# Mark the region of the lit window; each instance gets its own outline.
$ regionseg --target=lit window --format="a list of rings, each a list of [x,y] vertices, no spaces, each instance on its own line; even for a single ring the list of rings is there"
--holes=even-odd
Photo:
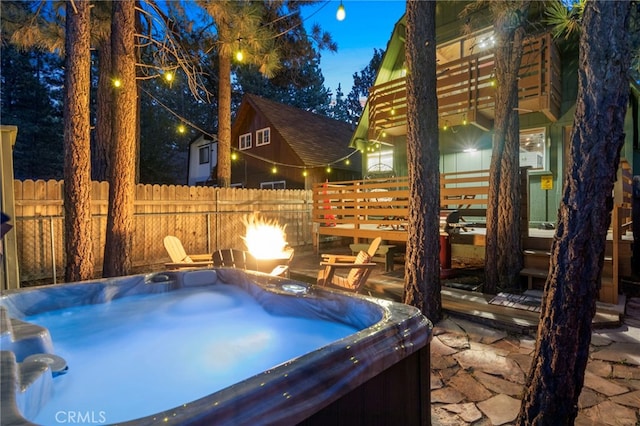
[[[199,148],[199,164],[205,164],[209,163],[209,146],[207,145]]]
[[[380,150],[375,152],[367,154],[367,174],[370,175],[383,174],[387,175],[391,173],[392,174],[394,170],[393,165],[393,150]]]
[[[520,166],[523,167],[529,166],[533,169],[545,169],[545,164],[546,144],[545,129],[539,129],[529,129],[521,131],[520,136]]]
[[[263,128],[265,129],[258,130],[256,133],[256,146],[258,146],[265,145],[270,143],[270,128]]]
[[[244,134],[239,137],[239,148],[240,150],[244,150],[248,149],[252,147],[252,142],[251,133],[246,133],[248,134]]]

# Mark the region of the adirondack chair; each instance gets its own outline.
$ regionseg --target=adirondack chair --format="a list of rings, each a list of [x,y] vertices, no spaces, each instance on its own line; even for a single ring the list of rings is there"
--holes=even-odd
[[[197,254],[187,255],[187,254],[180,240],[174,236],[166,236],[163,241],[166,249],[172,261],[164,265],[170,269],[194,268],[203,267],[212,267],[213,263],[212,254]]]

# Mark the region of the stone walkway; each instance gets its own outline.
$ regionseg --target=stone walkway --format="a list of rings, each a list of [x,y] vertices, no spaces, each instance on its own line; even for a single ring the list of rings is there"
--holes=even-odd
[[[515,335],[460,319],[449,317],[436,324],[431,345],[431,405],[433,425],[467,425],[480,426],[513,424],[519,411],[524,384],[529,370],[536,341],[532,336]],[[592,338],[590,359],[587,368],[584,387],[579,400],[579,413],[575,425],[640,425],[640,330],[637,326],[639,318],[631,318],[618,329],[595,330]],[[640,299],[630,299],[629,304],[640,303]]]

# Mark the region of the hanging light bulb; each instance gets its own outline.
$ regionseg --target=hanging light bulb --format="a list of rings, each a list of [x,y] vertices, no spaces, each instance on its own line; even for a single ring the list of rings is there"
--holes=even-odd
[[[329,173],[331,172],[331,167],[328,165],[326,168],[326,172]]]
[[[346,165],[350,165],[350,160],[348,159],[346,159],[345,162]]]
[[[277,172],[277,167],[274,165],[271,170],[272,172],[272,174],[276,174]]]
[[[174,78],[174,74],[170,71],[168,71],[164,73],[164,77],[166,81],[170,83],[172,82]]]
[[[180,124],[177,129],[178,133],[183,134],[186,132],[186,126],[185,128],[184,124]]]
[[[309,176],[308,175],[308,173],[306,169],[304,169],[302,175],[305,177]]]
[[[336,13],[336,19],[339,21],[343,21],[346,17],[346,11],[341,1]]]
[[[467,125],[467,120],[466,115],[464,115],[462,123],[463,125]]]
[[[237,160],[238,156],[237,153],[233,152],[231,155],[231,159],[234,161]]]
[[[242,62],[244,58],[244,57],[241,44],[242,44],[242,37],[237,38],[238,48],[236,52],[235,53],[235,57],[238,62]]]
[[[122,81],[118,78],[114,78],[113,81],[113,86],[116,88],[120,88],[122,85]]]

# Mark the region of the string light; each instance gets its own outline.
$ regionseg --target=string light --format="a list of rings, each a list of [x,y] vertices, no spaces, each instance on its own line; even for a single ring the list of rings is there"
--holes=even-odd
[[[240,36],[237,40],[238,44],[238,49],[235,54],[235,57],[238,62],[242,62],[244,58],[244,57],[241,45],[242,38]]]
[[[336,19],[339,21],[343,21],[346,17],[346,11],[344,6],[341,0],[341,1],[336,13]]]
[[[172,82],[174,78],[174,74],[170,71],[168,71],[164,73],[164,77],[166,81],[170,83]]]
[[[238,159],[238,156],[236,152],[234,152],[231,154],[231,158],[233,162],[234,161]]]
[[[350,165],[350,160],[348,159],[346,159],[345,162],[346,165]]]
[[[186,132],[186,128],[184,124],[179,124],[177,128],[178,133],[183,134]]]
[[[326,172],[329,173],[331,172],[331,167],[328,165],[326,168]]]
[[[306,169],[304,169],[302,173],[303,176],[306,177],[308,176],[308,173]]]
[[[117,78],[114,78],[113,81],[113,86],[116,88],[120,88],[122,86],[122,82],[121,79]]]
[[[276,174],[277,172],[277,168],[274,164],[271,170],[272,172],[272,174]]]

